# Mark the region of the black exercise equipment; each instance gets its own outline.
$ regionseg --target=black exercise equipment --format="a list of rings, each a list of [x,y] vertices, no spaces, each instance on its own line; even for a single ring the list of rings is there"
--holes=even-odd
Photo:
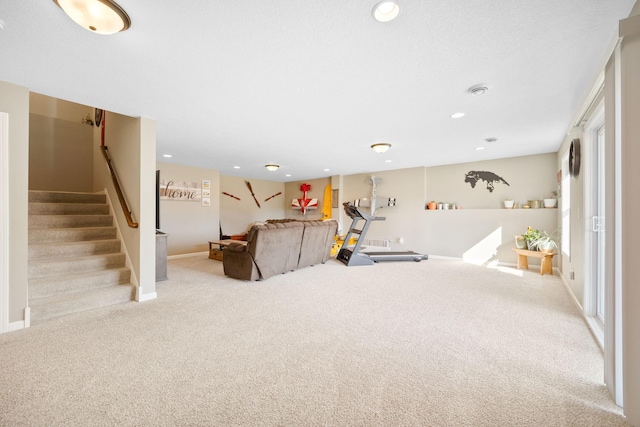
[[[428,255],[416,253],[412,251],[390,252],[392,251],[359,253],[360,249],[367,231],[372,221],[382,221],[386,219],[385,217],[378,217],[367,214],[349,202],[343,204],[346,213],[353,221],[344,241],[343,245],[336,258],[348,266],[365,265],[372,265],[376,262],[383,261],[413,261],[417,262],[428,259]],[[359,235],[357,242],[351,249],[347,247],[352,235]],[[360,229],[357,228],[358,222],[363,220],[365,225]]]

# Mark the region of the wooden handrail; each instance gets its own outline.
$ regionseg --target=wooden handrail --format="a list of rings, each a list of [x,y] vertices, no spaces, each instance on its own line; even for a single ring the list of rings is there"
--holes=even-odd
[[[128,226],[132,228],[138,228],[138,223],[133,221],[132,215],[130,210],[125,199],[118,179],[114,169],[112,165],[112,160],[109,155],[107,146],[102,145],[101,148],[104,157],[107,163],[111,176],[116,192],[124,213]]]

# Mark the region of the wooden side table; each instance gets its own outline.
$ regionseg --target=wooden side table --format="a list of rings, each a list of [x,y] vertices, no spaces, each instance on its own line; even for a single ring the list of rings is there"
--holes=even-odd
[[[227,246],[233,243],[236,243],[244,245],[248,243],[245,241],[235,240],[229,239],[224,240],[209,241],[209,258],[214,260],[222,261],[223,257],[223,250],[222,252],[223,247]]]
[[[517,265],[517,269],[523,268],[528,269],[528,257],[540,258],[542,260],[541,263],[540,274],[543,275],[546,273],[553,275],[552,264],[552,259],[557,253],[553,252],[549,253],[549,252],[534,251],[523,249],[513,248],[518,255]]]

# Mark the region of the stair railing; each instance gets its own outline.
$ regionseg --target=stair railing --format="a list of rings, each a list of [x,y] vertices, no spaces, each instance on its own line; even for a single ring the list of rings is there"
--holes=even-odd
[[[138,228],[138,223],[133,221],[132,213],[127,204],[114,168],[112,164],[112,160],[109,155],[107,146],[102,145],[101,148],[104,157],[107,163],[116,192],[125,216],[128,226],[132,228]]]

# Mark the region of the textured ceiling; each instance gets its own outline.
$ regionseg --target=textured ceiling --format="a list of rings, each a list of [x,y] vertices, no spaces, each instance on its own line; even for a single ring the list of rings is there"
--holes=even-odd
[[[396,20],[383,24],[372,19],[371,10],[377,0],[253,1],[196,0],[187,2],[118,0],[131,17],[131,29],[112,36],[95,35],[74,24],[52,0],[0,1],[0,80],[27,86],[31,91],[132,116],[151,117],[157,121],[157,160],[220,170],[222,174],[278,181],[302,180],[325,176],[474,161],[556,151],[601,69],[617,32],[617,22],[630,14],[634,0],[547,0],[537,1],[399,0],[402,11]],[[392,148],[385,154],[375,154],[368,146],[377,142],[391,142]],[[470,96],[467,89],[481,83],[491,89],[483,96]],[[282,165],[277,172],[268,172],[263,168],[268,162]],[[460,111],[467,114],[461,119],[450,119],[450,114]],[[499,139],[493,143],[483,141],[491,136]],[[164,152],[174,156],[164,160]]]

